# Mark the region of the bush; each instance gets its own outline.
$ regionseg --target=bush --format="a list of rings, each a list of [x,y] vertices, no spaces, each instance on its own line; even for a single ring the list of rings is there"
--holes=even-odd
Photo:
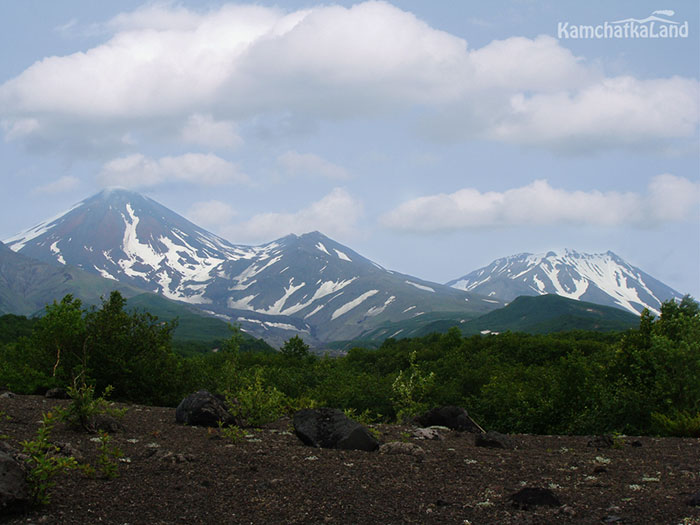
[[[127,409],[117,409],[105,399],[109,396],[112,390],[111,386],[107,386],[102,396],[94,397],[95,387],[84,383],[77,385],[77,380],[73,386],[68,387],[67,391],[71,401],[68,406],[60,411],[60,415],[63,420],[73,428],[81,428],[92,433],[97,432],[97,418],[100,416],[107,416],[121,419],[124,415]]]
[[[61,449],[50,443],[50,436],[55,424],[54,415],[50,412],[42,415],[42,421],[35,439],[23,441],[20,444],[24,453],[28,456],[26,460],[28,471],[27,478],[33,502],[37,504],[46,504],[50,502],[50,490],[55,484],[54,478],[59,474],[80,467],[74,457],[65,457],[58,455]]]
[[[409,369],[400,371],[392,385],[392,398],[395,408],[397,421],[402,422],[424,411],[428,408],[427,399],[435,383],[435,376],[434,372],[426,373],[417,362],[416,353],[414,350],[410,355],[409,360]]]
[[[233,391],[229,390],[225,395],[231,414],[238,420],[249,426],[258,427],[276,420],[284,414],[287,403],[285,396],[273,386],[267,385],[263,377],[264,369],[256,368],[251,374],[245,375],[241,378],[239,387]]]
[[[660,435],[682,437],[700,438],[700,411],[694,415],[684,411],[680,411],[669,415],[654,413],[651,416],[655,429]]]

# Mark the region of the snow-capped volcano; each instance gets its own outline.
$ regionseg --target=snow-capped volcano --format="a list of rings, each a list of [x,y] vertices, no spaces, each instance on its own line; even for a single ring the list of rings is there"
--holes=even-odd
[[[658,315],[662,301],[681,298],[681,294],[625,261],[611,251],[597,254],[584,254],[569,249],[538,254],[523,253],[499,259],[458,279],[448,282],[448,286],[510,301],[521,295],[556,294],[565,297],[599,304],[619,307],[638,314],[645,308]]]
[[[200,228],[156,202],[139,194],[121,189],[107,189],[79,203],[66,212],[4,241],[8,247],[24,255],[48,262],[54,261],[63,264],[69,264],[114,280],[130,282],[145,289],[158,292],[172,299],[185,300],[192,303],[203,302],[201,285],[212,278],[212,271],[225,260],[250,259],[263,256],[266,250],[235,246]]]
[[[318,232],[298,236],[290,235],[260,246],[235,245],[199,227],[149,198],[127,190],[109,189],[83,201],[64,213],[4,241],[14,251],[52,264],[69,264],[90,272],[191,304],[239,323],[247,331],[272,340],[271,333],[280,334],[277,340],[298,333],[319,341],[354,338],[384,322],[404,320],[432,311],[463,312],[469,317],[503,306],[501,301],[389,271]]]

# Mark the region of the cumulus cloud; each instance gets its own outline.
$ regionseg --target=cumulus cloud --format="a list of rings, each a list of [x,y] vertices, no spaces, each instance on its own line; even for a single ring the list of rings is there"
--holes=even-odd
[[[211,115],[194,114],[190,116],[184,125],[181,131],[181,137],[184,142],[195,144],[218,149],[234,149],[242,144],[242,139],[237,132],[235,124],[229,121],[215,121]]]
[[[208,185],[218,185],[234,183],[249,183],[249,178],[238,170],[236,165],[213,154],[201,154],[190,153],[178,156],[168,156],[157,159],[152,159],[140,154],[134,154],[114,159],[104,164],[98,177],[100,182],[106,186],[118,185],[124,187],[133,188],[155,186],[163,183],[180,181]]]
[[[299,234],[319,230],[330,236],[346,237],[354,235],[363,211],[362,204],[343,188],[335,188],[326,196],[304,208],[294,212],[281,213],[277,212],[262,213],[255,215],[246,221],[223,228],[222,234],[227,238],[240,242],[260,242],[284,236],[291,233]]]
[[[599,68],[583,61],[551,36],[497,40],[477,49],[468,49],[465,39],[433,28],[410,13],[379,0],[350,6],[321,6],[294,11],[251,5],[228,4],[208,11],[196,11],[172,4],[152,4],[118,16],[106,25],[110,36],[102,43],[81,53],[44,58],[0,86],[0,112],[6,139],[26,139],[37,134],[53,141],[65,140],[71,129],[80,130],[80,136],[110,138],[141,129],[167,129],[175,121],[183,141],[229,148],[239,143],[233,121],[275,114],[298,114],[310,119],[358,118],[420,108],[432,137],[450,139],[480,138],[566,150],[637,146],[657,141],[696,136],[698,120],[698,81],[686,78],[639,79],[632,77],[606,77]]]
[[[39,121],[34,118],[20,118],[16,119],[3,119],[0,124],[4,132],[4,137],[6,141],[10,141],[23,138],[24,137],[32,134],[38,131],[40,127]]]
[[[80,181],[77,177],[71,176],[63,176],[56,180],[41,186],[37,187],[35,191],[39,193],[46,193],[50,194],[55,193],[59,193],[71,190],[78,186]]]
[[[349,178],[349,173],[345,168],[330,162],[317,155],[310,153],[301,153],[291,150],[279,156],[277,160],[279,166],[287,173],[293,175],[317,176],[330,179],[345,179]]]
[[[207,227],[215,227],[227,224],[237,213],[229,204],[216,200],[194,202],[186,214],[194,223]]]
[[[382,217],[381,222],[386,226],[398,230],[426,232],[502,227],[554,225],[562,224],[602,226],[627,226],[646,227],[665,222],[679,221],[687,219],[700,202],[700,185],[685,178],[664,173],[651,179],[646,194],[631,192],[572,191],[553,187],[545,180],[537,180],[526,186],[515,188],[502,192],[481,192],[472,188],[466,188],[450,194],[440,194],[422,197],[405,202]]]

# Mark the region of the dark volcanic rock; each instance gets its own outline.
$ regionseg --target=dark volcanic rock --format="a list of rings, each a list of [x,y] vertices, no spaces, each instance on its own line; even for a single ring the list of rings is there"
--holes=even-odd
[[[506,435],[494,431],[490,431],[483,434],[476,435],[475,440],[475,446],[493,448],[512,449],[516,448],[511,438]]]
[[[305,409],[298,412],[294,415],[293,422],[295,433],[306,445],[317,447],[371,451],[376,450],[380,445],[377,439],[362,425],[346,417],[341,410],[327,408]]]
[[[216,427],[220,422],[225,425],[229,425],[236,424],[235,418],[227,411],[224,401],[205,390],[201,390],[183,399],[176,409],[176,422],[188,425],[197,426]]]
[[[92,428],[96,431],[101,431],[109,433],[114,433],[124,430],[123,426],[120,421],[116,418],[112,416],[104,414],[99,414],[94,417],[91,423]]]
[[[51,388],[45,393],[45,397],[49,399],[69,399],[70,397],[67,391],[63,388]]]
[[[599,436],[596,436],[589,440],[587,444],[588,447],[593,447],[598,449],[607,448],[612,448],[614,445],[614,438],[610,435],[603,435]]]
[[[26,480],[24,471],[20,463],[9,454],[0,451],[0,516],[21,510],[28,505],[30,497],[29,489]]]
[[[687,501],[687,505],[694,506],[700,506],[700,491],[696,493]]]
[[[510,498],[514,506],[523,509],[528,509],[533,506],[547,506],[556,507],[561,506],[561,503],[556,495],[549,489],[537,487],[525,487],[518,492],[510,496]]]
[[[464,431],[475,433],[479,433],[483,431],[468,415],[467,411],[463,408],[455,406],[444,406],[435,408],[416,418],[416,422],[424,427],[437,426],[443,426],[453,430]]]

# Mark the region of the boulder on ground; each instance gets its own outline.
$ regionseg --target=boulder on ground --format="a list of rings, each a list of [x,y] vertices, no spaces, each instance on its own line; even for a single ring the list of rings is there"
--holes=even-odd
[[[483,432],[480,426],[470,418],[467,412],[464,408],[455,406],[445,406],[435,408],[417,417],[415,421],[423,427],[439,426],[443,426],[453,430],[477,433]]]
[[[355,450],[373,451],[380,447],[379,441],[361,424],[346,417],[342,411],[329,408],[321,408],[319,409],[304,409],[294,414],[293,423],[295,432],[304,444],[316,447]]]
[[[407,442],[395,441],[383,444],[379,449],[379,454],[398,455],[410,455],[420,459],[425,456],[425,452],[423,448],[413,443]]]
[[[28,485],[26,481],[24,469],[21,464],[8,453],[0,452],[0,516],[23,510],[30,503],[30,494]]]
[[[606,448],[612,448],[615,442],[612,435],[601,435],[592,437],[588,442],[586,446],[599,449]]]
[[[550,489],[537,487],[525,487],[518,492],[510,496],[513,505],[521,509],[528,509],[534,506],[545,506],[558,507],[562,505],[558,498]]]
[[[489,431],[482,434],[478,434],[475,438],[475,446],[491,448],[514,449],[515,446],[511,438],[505,435],[495,431]]]
[[[693,506],[700,507],[700,491],[696,493],[687,501],[687,505]]]
[[[187,425],[196,426],[216,427],[220,423],[226,425],[232,425],[236,424],[236,420],[227,410],[224,401],[209,392],[205,390],[200,390],[182,400],[176,410],[176,422]]]
[[[433,427],[431,428],[417,428],[413,430],[412,434],[413,438],[417,439],[426,440],[441,440],[444,438],[439,434],[438,428]]]
[[[45,392],[45,397],[49,399],[69,399],[70,397],[66,389],[62,388],[51,388]]]

